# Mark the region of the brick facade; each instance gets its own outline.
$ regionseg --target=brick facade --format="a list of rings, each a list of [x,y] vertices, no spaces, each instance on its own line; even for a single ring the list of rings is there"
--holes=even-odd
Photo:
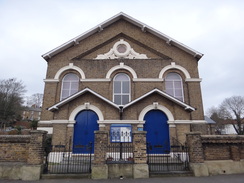
[[[105,152],[104,148],[108,141],[111,124],[131,124],[132,128],[134,151],[134,160],[136,164],[146,164],[146,149],[147,137],[145,132],[141,132],[145,123],[144,117],[148,111],[159,110],[167,116],[167,122],[170,139],[176,139],[182,143],[186,142],[186,136],[185,134],[196,129],[201,129],[205,125],[201,93],[200,80],[198,70],[198,61],[202,56],[202,54],[191,49],[174,40],[168,40],[170,37],[164,37],[154,30],[149,28],[145,31],[138,27],[138,22],[123,14],[105,24],[102,30],[92,31],[71,43],[66,43],[71,46],[60,47],[56,50],[43,55],[44,59],[48,62],[45,84],[44,99],[43,103],[41,120],[39,124],[39,129],[49,129],[53,133],[52,144],[54,145],[67,143],[70,138],[72,139],[76,122],[76,117],[82,110],[91,110],[97,113],[98,118],[99,131],[95,131],[94,164],[98,166],[104,163]],[[114,103],[113,92],[114,85],[113,80],[118,73],[124,73],[129,77],[130,87],[130,104],[121,106]],[[125,42],[138,54],[144,54],[148,58],[140,57],[131,59],[130,57],[95,59],[99,54],[107,55],[120,40]],[[166,86],[165,79],[168,73],[176,73],[182,78],[182,88],[184,101],[180,101],[176,98],[166,93]],[[70,72],[76,74],[79,78],[78,92],[64,100],[60,101],[62,91],[63,77]]]

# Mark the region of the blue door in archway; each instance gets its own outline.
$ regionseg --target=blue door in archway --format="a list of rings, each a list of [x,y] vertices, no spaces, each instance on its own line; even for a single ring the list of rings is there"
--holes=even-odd
[[[76,122],[74,126],[74,130],[73,147],[73,153],[90,153],[90,152],[94,153],[94,137],[95,139],[94,131],[99,130],[99,126],[97,122],[98,118],[97,114],[94,111],[90,110],[84,110],[77,114],[76,118],[75,119]],[[90,145],[91,143],[91,148],[93,149],[90,149]]]
[[[146,140],[147,138],[147,153],[150,154],[166,154],[170,152],[169,130],[169,126],[167,122],[168,120],[167,116],[162,111],[158,110],[152,110],[148,112],[147,112],[145,116],[144,117],[145,122],[144,127],[144,131],[147,131]]]

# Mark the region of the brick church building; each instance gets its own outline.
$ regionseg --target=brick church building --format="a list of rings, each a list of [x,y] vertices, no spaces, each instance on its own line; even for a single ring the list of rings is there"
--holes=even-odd
[[[38,129],[48,131],[52,136],[52,144],[66,144],[71,137],[73,154],[79,151],[76,147],[86,145],[92,141],[93,146],[92,152],[94,152],[95,137],[94,132],[99,131],[109,132],[109,142],[133,142],[132,133],[139,131],[146,131],[146,143],[150,145],[152,153],[157,153],[158,148],[166,152],[170,150],[170,145],[174,139],[184,144],[186,138],[185,134],[192,131],[201,131],[206,134],[201,91],[198,63],[203,54],[187,46],[124,13],[120,13],[115,16],[43,55],[48,65],[46,74],[43,107]],[[122,134],[112,136],[111,133],[124,132],[128,137],[125,141]]]

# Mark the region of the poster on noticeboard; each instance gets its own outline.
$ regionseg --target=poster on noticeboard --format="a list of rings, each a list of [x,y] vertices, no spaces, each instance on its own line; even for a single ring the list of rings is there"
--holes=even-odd
[[[131,134],[132,128],[130,124],[111,124],[110,131],[110,141],[113,142],[132,142],[132,138]]]

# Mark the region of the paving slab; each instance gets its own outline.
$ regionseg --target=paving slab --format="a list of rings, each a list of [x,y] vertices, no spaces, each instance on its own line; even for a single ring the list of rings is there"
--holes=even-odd
[[[64,179],[66,178],[60,179],[42,179],[38,181],[32,181],[12,180],[6,180],[0,179],[0,183],[149,183],[147,182],[154,183],[204,183],[244,183],[244,174],[236,174],[234,175],[221,175],[205,177],[164,177],[158,178],[138,179],[116,179],[98,180],[86,179],[88,178],[80,179]]]

